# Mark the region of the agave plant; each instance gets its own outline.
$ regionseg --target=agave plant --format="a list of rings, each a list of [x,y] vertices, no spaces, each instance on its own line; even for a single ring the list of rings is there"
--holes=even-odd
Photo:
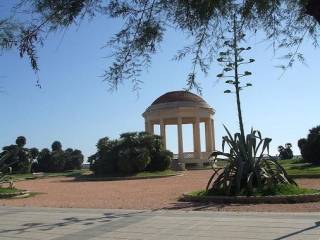
[[[269,145],[272,139],[268,138],[262,138],[260,131],[252,130],[246,137],[245,142],[239,133],[237,133],[232,136],[228,129],[224,126],[228,136],[223,137],[222,148],[222,152],[216,151],[211,154],[210,159],[214,172],[208,182],[206,190],[224,194],[225,195],[252,194],[255,190],[270,189],[279,184],[296,184],[287,174],[284,168],[279,164],[275,158],[269,155]],[[223,161],[227,163],[223,170],[217,167],[219,161]],[[225,148],[227,145],[229,149],[229,152],[225,152]]]
[[[12,170],[11,166],[17,163],[20,160],[17,160],[9,164],[6,164],[5,161],[10,157],[10,153],[8,152],[4,152],[0,157],[0,188],[3,183],[8,183],[10,188],[14,188],[13,181],[10,175],[12,171]]]
[[[226,83],[232,88],[223,91],[228,94],[233,93],[236,97],[236,102],[240,132],[232,136],[228,129],[224,126],[228,136],[223,137],[222,152],[213,152],[209,158],[212,162],[214,172],[207,184],[207,191],[213,191],[216,193],[226,195],[252,194],[256,190],[261,190],[267,188],[271,189],[279,184],[294,183],[288,176],[282,166],[277,163],[277,160],[269,155],[269,146],[271,138],[262,138],[260,131],[252,131],[246,137],[245,133],[242,114],[240,92],[246,88],[253,85],[249,82],[243,82],[245,77],[251,76],[252,72],[241,70],[241,66],[255,62],[254,58],[246,60],[240,55],[246,51],[251,50],[251,47],[240,47],[239,43],[244,41],[245,35],[242,30],[242,19],[238,19],[237,14],[237,9],[235,8],[233,17],[229,23],[229,28],[230,38],[226,38],[224,45],[225,51],[220,52],[217,61],[224,67],[222,72],[216,76],[219,78],[227,78]],[[217,163],[221,160],[227,163],[224,169],[217,168]],[[225,152],[226,144],[229,148],[229,152]]]

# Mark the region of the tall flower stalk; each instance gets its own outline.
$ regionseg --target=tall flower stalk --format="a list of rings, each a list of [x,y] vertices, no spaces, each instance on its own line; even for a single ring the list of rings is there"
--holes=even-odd
[[[267,189],[272,189],[280,184],[286,184],[295,183],[288,176],[282,166],[273,158],[269,154],[269,146],[271,139],[262,137],[260,132],[252,130],[249,134],[245,135],[241,103],[240,92],[244,89],[253,85],[249,82],[244,83],[243,79],[248,76],[252,75],[252,72],[240,70],[242,65],[253,63],[254,59],[245,60],[242,56],[243,53],[251,49],[251,47],[240,47],[239,44],[244,41],[245,35],[242,31],[242,23],[237,18],[237,12],[236,10],[229,24],[229,28],[230,38],[226,38],[224,43],[225,51],[220,52],[217,61],[223,65],[223,72],[217,75],[218,78],[227,78],[225,82],[232,88],[223,91],[226,93],[234,93],[236,97],[236,101],[240,133],[235,133],[233,136],[225,126],[227,136],[223,137],[222,152],[216,151],[211,154],[212,161],[212,165],[214,172],[207,184],[207,191],[217,194],[227,195],[252,194],[256,191]],[[225,168],[221,171],[216,168],[216,164],[220,159],[227,162]],[[226,144],[229,148],[229,152],[224,152]]]
[[[245,141],[245,134],[243,120],[241,105],[240,92],[242,90],[246,87],[252,86],[251,82],[244,85],[240,82],[241,78],[251,75],[252,73],[248,71],[240,72],[240,66],[246,64],[252,63],[256,60],[250,58],[247,62],[242,58],[241,53],[251,49],[251,47],[243,48],[245,47],[239,47],[239,43],[244,40],[245,34],[241,30],[241,22],[237,21],[237,16],[238,15],[234,14],[230,26],[229,30],[232,34],[231,38],[226,40],[224,43],[226,50],[222,52],[219,52],[220,56],[217,60],[224,66],[223,72],[217,75],[217,77],[222,78],[230,78],[233,80],[227,80],[226,83],[234,86],[235,91],[230,90],[226,90],[225,93],[235,93],[236,97],[239,127],[241,135],[242,140]],[[225,75],[231,72],[232,72],[232,75]]]

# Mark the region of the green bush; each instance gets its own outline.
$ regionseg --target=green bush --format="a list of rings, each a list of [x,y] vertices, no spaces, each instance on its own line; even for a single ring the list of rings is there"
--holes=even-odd
[[[24,148],[24,147],[26,143],[26,138],[22,136],[21,136],[16,139],[16,145],[11,145],[3,147],[3,151],[0,155],[5,159],[0,167],[4,167],[4,165],[9,166],[10,166],[11,169],[13,173],[30,173],[31,163],[36,153],[36,149],[30,149]]]
[[[52,151],[51,153],[49,165],[49,171],[47,172],[63,172],[65,169],[65,165],[66,161],[64,152],[61,150],[57,150],[59,151]]]
[[[100,139],[97,144],[97,153],[96,153],[88,158],[89,164],[90,162],[90,168],[94,173],[98,175],[105,174],[109,174],[117,172],[117,162],[118,156],[117,145],[118,147],[117,141],[113,141],[109,140],[110,139],[106,137]]]
[[[37,161],[38,166],[36,167],[37,171],[41,171],[45,172],[49,170],[50,168],[50,163],[51,153],[49,149],[45,148],[41,150],[38,156]]]
[[[83,158],[84,158],[80,150],[74,149],[76,150],[69,148],[64,151],[65,164],[64,169],[64,170],[68,170],[81,169],[81,167],[83,162]]]
[[[138,148],[133,146],[129,148],[121,149],[119,153],[119,158],[117,163],[118,169],[121,173],[129,174],[144,171],[151,160],[150,159],[150,154],[147,148]]]
[[[281,146],[278,146],[279,156],[280,159],[283,160],[292,159],[293,157],[292,145],[291,143],[286,143],[284,148],[281,144]]]
[[[51,146],[53,152],[54,151],[61,151],[62,150],[62,146],[61,142],[57,141],[54,141]]]
[[[60,172],[77,169],[81,169],[82,164],[84,158],[80,150],[74,150],[69,148],[64,151],[60,142],[56,140],[52,145],[52,151],[46,148],[41,151],[38,156],[37,161],[37,166],[33,166],[37,171],[48,172]]]
[[[147,143],[148,141],[148,135],[143,133],[131,132],[133,133],[125,133],[120,135],[120,140],[118,141],[119,157],[117,164],[118,170],[122,173],[130,174],[131,173],[140,172],[144,170],[150,162],[150,154]]]
[[[40,153],[37,148],[24,148],[26,141],[26,137],[21,136],[16,139],[16,145],[11,145],[3,147],[3,152],[0,153],[0,157],[2,160],[0,166],[0,168],[9,169],[10,166],[12,173],[26,173],[42,171],[45,172],[59,172],[68,170],[81,169],[82,164],[84,158],[80,150],[67,149],[67,150],[63,152],[61,143],[58,141],[53,142],[52,147],[52,151],[46,148],[42,149]]]
[[[169,167],[173,155],[170,151],[165,151],[161,140],[160,136],[156,136],[143,132],[132,132],[121,134],[118,140],[111,141],[108,137],[100,139],[97,145],[97,153],[89,157],[90,167],[95,174],[131,174],[147,170],[148,171],[163,171]]]
[[[315,164],[320,164],[320,125],[309,130],[309,134],[308,134],[307,138],[303,138],[298,141],[298,145],[300,149],[301,153],[302,156],[305,161]]]
[[[149,164],[147,169],[150,171],[163,171],[169,168],[171,161],[173,158],[173,154],[171,151],[163,150],[152,156],[150,164]]]

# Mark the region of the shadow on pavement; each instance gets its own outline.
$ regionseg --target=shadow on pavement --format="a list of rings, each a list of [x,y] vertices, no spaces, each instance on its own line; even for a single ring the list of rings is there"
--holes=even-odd
[[[273,239],[275,240],[279,240],[286,239],[290,237],[294,236],[307,231],[318,228],[319,226],[320,228],[320,221],[316,222],[315,221],[315,225],[311,227],[306,228],[292,233],[288,234],[278,238]]]
[[[75,217],[71,217],[65,218],[55,223],[40,223],[34,222],[26,223],[11,229],[1,230],[0,229],[0,234],[16,232],[16,234],[22,234],[33,229],[35,229],[39,231],[47,231],[62,227],[69,226],[73,224],[92,225],[96,224],[97,223],[105,223],[110,222],[117,219],[125,217],[132,217],[139,213],[140,212],[137,212],[133,213],[126,213],[122,214],[108,213],[103,213],[101,217],[83,218]]]
[[[161,208],[161,210],[192,210],[194,211],[209,210],[223,211],[225,207],[232,206],[241,206],[241,204],[224,204],[210,203],[192,202],[174,202],[176,203],[172,203],[172,205],[168,207]]]

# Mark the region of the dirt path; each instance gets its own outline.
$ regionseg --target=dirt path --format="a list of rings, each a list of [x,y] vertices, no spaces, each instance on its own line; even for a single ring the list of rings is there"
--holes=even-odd
[[[17,206],[59,207],[84,208],[147,209],[170,209],[232,211],[270,211],[311,212],[320,211],[320,203],[292,204],[265,204],[237,205],[233,204],[223,205],[212,204],[210,205],[183,203],[177,202],[177,198],[183,193],[204,188],[211,173],[210,170],[186,171],[183,176],[177,176],[173,177],[156,179],[136,180],[93,182],[95,181],[84,182],[74,181],[74,178],[63,177],[23,181],[15,183],[17,188],[42,193],[30,198],[22,199],[0,200],[0,205]],[[320,188],[320,179],[301,179],[297,181],[301,187]]]

